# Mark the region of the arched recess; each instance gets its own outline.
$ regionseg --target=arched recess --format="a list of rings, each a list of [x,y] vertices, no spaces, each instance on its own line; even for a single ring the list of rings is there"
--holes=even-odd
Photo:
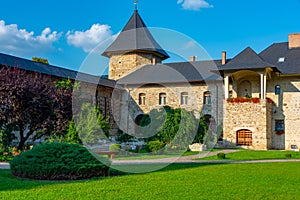
[[[238,97],[252,97],[252,86],[251,82],[247,80],[244,80],[240,82],[238,86]]]

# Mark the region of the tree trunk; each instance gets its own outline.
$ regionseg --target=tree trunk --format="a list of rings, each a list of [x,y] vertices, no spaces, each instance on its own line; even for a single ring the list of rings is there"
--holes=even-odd
[[[25,146],[25,143],[29,137],[33,134],[34,131],[30,130],[26,135],[25,137],[24,134],[24,130],[20,129],[20,141],[18,145],[17,150],[19,150],[23,151]]]
[[[20,137],[20,141],[18,145],[17,150],[22,150],[20,151],[24,150],[24,147],[26,140],[23,136],[21,139]]]

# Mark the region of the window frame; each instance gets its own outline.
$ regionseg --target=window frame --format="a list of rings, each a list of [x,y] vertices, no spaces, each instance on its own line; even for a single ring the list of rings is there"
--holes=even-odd
[[[284,120],[280,119],[276,119],[275,122],[275,131],[284,131],[285,130],[284,125]]]
[[[180,101],[181,105],[188,105],[189,100],[188,102],[189,97],[188,92],[182,92],[181,95],[180,99],[181,97]]]
[[[159,93],[159,105],[166,105],[167,103],[167,94],[165,93]]]
[[[146,94],[144,93],[139,93],[139,105],[146,105]]]
[[[212,105],[212,103],[211,92],[209,91],[207,91],[203,93],[203,104],[206,105]]]
[[[280,95],[281,93],[281,86],[280,85],[276,85],[275,88],[275,92],[274,90],[275,94],[276,95]]]

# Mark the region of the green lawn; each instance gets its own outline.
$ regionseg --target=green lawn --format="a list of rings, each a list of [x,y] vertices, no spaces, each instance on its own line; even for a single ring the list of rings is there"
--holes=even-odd
[[[147,159],[154,159],[167,158],[179,156],[185,156],[196,155],[200,153],[206,153],[210,151],[196,152],[187,151],[182,154],[178,154],[174,153],[170,154],[167,153],[155,155],[139,153],[130,153],[118,155],[114,158],[117,160],[137,160],[142,159],[140,160]]]
[[[293,159],[300,159],[300,154],[299,152],[289,151],[267,150],[269,151],[247,150],[242,150],[238,152],[230,153],[226,154],[226,159],[224,160],[259,160],[278,159],[287,159],[286,154],[291,154]],[[221,160],[216,156],[213,156],[209,157],[197,159],[195,160]]]
[[[300,163],[262,163],[258,164],[220,164],[216,165],[186,164],[173,164],[160,171],[146,174],[134,174],[94,180],[67,182],[57,182],[35,181],[20,179],[11,176],[9,170],[0,170],[0,199],[299,199],[300,195],[299,185],[300,181]]]
[[[142,159],[140,160],[147,159],[154,159],[167,158],[179,156],[189,156],[194,155],[201,154],[218,151],[223,150],[221,149],[210,149],[212,150],[197,152],[187,151],[182,154],[170,153],[169,154],[167,153],[157,155],[145,154],[141,153],[137,154],[136,152],[134,155],[134,153],[120,154],[115,157],[116,160],[137,160]]]

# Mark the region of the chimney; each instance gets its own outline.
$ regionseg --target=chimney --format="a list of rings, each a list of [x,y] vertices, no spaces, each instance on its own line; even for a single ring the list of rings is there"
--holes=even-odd
[[[190,56],[190,62],[195,62],[196,60],[196,56]]]
[[[289,49],[298,48],[300,48],[300,33],[296,33],[298,34],[290,34],[288,35],[289,41]]]
[[[226,51],[222,51],[222,65],[225,65],[226,63],[227,58],[226,57]]]
[[[153,57],[152,60],[152,64],[155,65],[157,64],[157,60],[156,57]]]

